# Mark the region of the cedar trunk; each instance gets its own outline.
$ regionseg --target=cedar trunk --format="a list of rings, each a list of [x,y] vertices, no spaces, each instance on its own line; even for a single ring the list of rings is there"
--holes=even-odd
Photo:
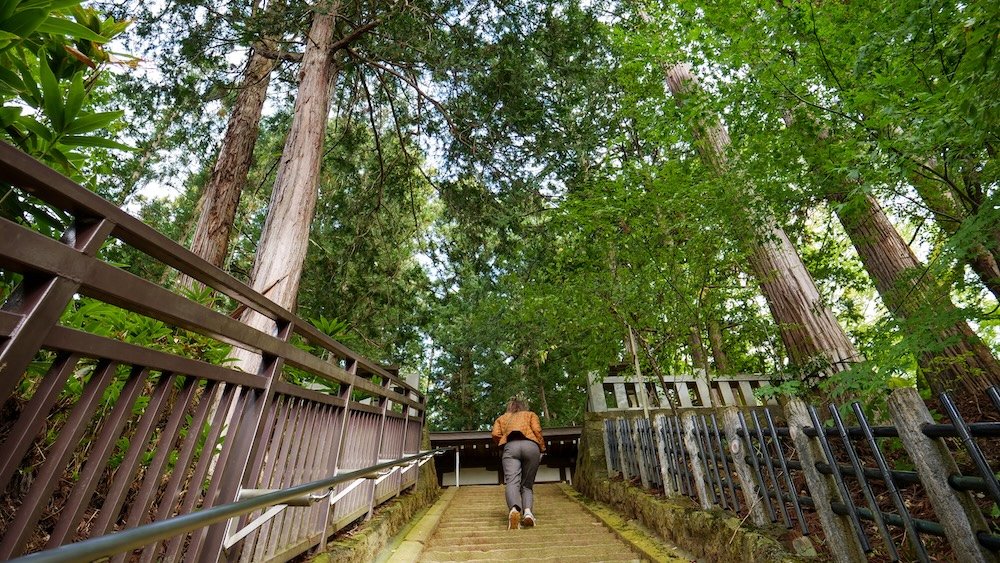
[[[709,340],[715,367],[716,374],[726,374],[730,373],[730,366],[728,356],[725,350],[721,325],[718,321],[713,319],[708,322],[709,336]]]
[[[695,324],[690,326],[690,348],[692,356],[693,367],[695,371],[701,370],[703,375],[708,375],[708,359],[699,327]]]
[[[805,365],[818,360],[830,365],[829,373],[841,371],[861,357],[831,311],[823,302],[813,279],[782,228],[772,219],[767,219],[757,226],[751,253],[751,269],[758,281],[791,359],[795,364]],[[730,141],[725,127],[716,116],[706,116],[693,125],[697,148],[702,159],[720,175],[726,173],[727,165],[725,153]],[[687,65],[679,64],[666,69],[666,79],[668,87],[678,104],[697,90],[697,85]]]
[[[895,317],[904,320],[920,315],[922,321],[931,323],[944,318],[943,324],[932,328],[938,341],[945,346],[941,350],[917,352],[918,362],[934,392],[952,390],[960,386],[969,392],[981,392],[991,385],[1000,384],[1000,365],[987,347],[963,319],[954,320],[957,316],[946,287],[939,283],[919,261],[891,223],[878,202],[868,194],[854,198],[845,204],[842,197],[834,197],[837,213],[886,306]]]
[[[191,245],[191,251],[214,265],[221,267],[226,257],[232,228],[241,195],[246,183],[258,134],[260,119],[275,61],[260,54],[260,48],[255,48],[248,60],[241,87],[231,114],[216,163],[198,205],[200,213]],[[184,280],[184,285],[190,285],[189,280]]]
[[[250,280],[250,286],[284,308],[294,311],[317,198],[318,181],[332,87],[337,75],[333,50],[335,23],[338,6],[337,2],[326,2],[316,7],[299,73],[299,84],[291,126],[281,157],[267,216],[261,235]],[[274,321],[249,309],[241,318],[246,324],[269,333],[276,331]],[[259,361],[253,354],[240,354],[240,366],[246,371],[257,372]]]
[[[966,218],[966,212],[951,192],[945,189],[938,183],[916,175],[911,175],[911,182],[924,203],[932,213],[939,228],[951,238],[955,235]],[[1000,301],[1000,264],[998,264],[998,247],[991,252],[982,242],[975,242],[965,252],[965,261],[977,275],[985,286],[996,298]]]

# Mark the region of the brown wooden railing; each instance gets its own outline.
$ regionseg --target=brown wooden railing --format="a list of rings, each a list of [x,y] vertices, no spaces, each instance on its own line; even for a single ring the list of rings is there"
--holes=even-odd
[[[424,397],[392,372],[359,355],[103,199],[6,144],[0,143],[0,191],[10,198],[33,199],[71,217],[59,240],[0,218],[0,274],[15,282],[0,312],[0,560],[232,502],[254,489],[280,489],[418,453],[424,415]],[[216,561],[224,551],[226,560],[286,560],[324,542],[326,538],[416,481],[416,466],[383,479],[336,486],[325,502],[277,507],[153,544],[115,559]],[[243,325],[224,310],[203,305],[101,259],[105,244],[124,244],[224,295],[230,309],[249,307],[274,320],[273,335]],[[60,323],[69,313],[95,301],[122,309],[159,331],[148,345],[123,342],[132,336],[97,322],[91,332]],[[199,357],[206,348],[228,347],[248,349],[263,358],[258,373],[246,373]],[[236,542],[237,530],[262,522]]]

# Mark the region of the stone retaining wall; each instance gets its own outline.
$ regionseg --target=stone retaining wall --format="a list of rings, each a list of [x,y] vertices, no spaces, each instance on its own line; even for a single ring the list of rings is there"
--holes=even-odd
[[[740,519],[721,510],[703,510],[685,497],[667,499],[655,496],[640,488],[622,481],[609,478],[603,445],[603,417],[588,412],[580,441],[574,487],[587,496],[611,506],[627,518],[635,518],[667,542],[675,544],[695,556],[715,561],[750,562],[793,562],[810,560],[790,553],[776,538],[782,530],[760,530],[741,524]]]

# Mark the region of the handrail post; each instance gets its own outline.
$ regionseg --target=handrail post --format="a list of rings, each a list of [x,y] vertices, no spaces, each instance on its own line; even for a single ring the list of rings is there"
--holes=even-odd
[[[0,346],[0,403],[5,402],[17,385],[51,328],[55,325],[81,285],[80,281],[54,274],[47,274],[43,276],[26,276],[2,305],[8,311],[24,317],[14,331]],[[62,237],[62,243],[90,257],[94,257],[112,232],[115,224],[105,218],[84,220],[78,218]],[[4,236],[8,244],[23,244],[11,233]],[[13,223],[3,220],[4,225]]]

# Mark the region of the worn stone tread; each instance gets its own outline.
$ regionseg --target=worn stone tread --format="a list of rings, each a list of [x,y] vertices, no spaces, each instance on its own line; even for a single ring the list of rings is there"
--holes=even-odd
[[[574,562],[617,561],[642,561],[641,555],[604,526],[600,520],[568,497],[555,485],[546,484],[535,486],[534,514],[537,522],[536,527],[507,530],[507,510],[502,486],[463,487],[457,490],[454,497],[442,515],[436,530],[427,543],[419,561],[512,561],[516,560]]]

